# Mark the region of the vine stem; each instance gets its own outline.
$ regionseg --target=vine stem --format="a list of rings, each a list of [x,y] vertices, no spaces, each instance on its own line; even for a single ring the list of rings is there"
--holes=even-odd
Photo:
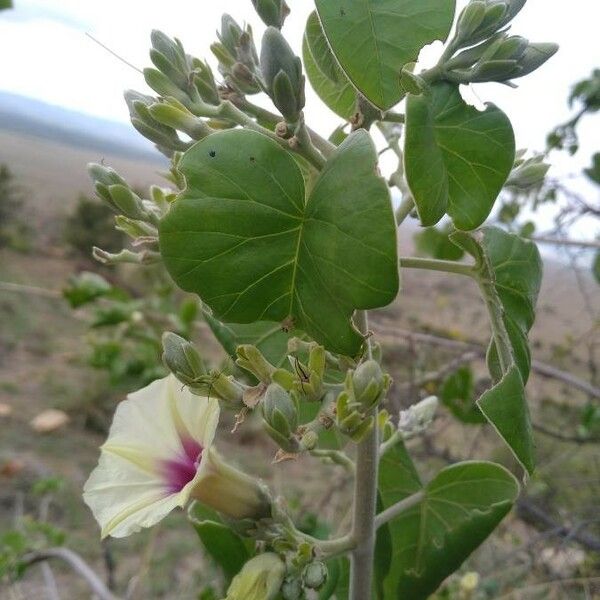
[[[412,257],[400,257],[400,263],[401,267],[406,268],[438,271],[463,275],[471,277],[475,276],[474,266],[451,261],[450,261]]]
[[[376,529],[375,524],[377,489],[377,481],[379,454],[379,439],[377,423],[377,407],[371,412],[375,418],[375,424],[371,431],[357,447],[356,471],[354,493],[352,537],[356,545],[351,555],[350,589],[349,600],[365,600],[371,597],[374,563],[375,537]],[[360,311],[358,315],[358,326],[363,334],[368,334],[368,315],[366,311]],[[368,352],[370,358],[372,354],[370,342],[367,337]]]
[[[391,506],[384,511],[378,514],[375,520],[375,527],[377,529],[386,523],[392,520],[404,512],[417,505],[422,501],[425,495],[424,491],[420,491],[406,498]]]

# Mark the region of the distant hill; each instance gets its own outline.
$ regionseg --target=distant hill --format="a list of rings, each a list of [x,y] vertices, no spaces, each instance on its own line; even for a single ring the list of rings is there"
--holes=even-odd
[[[0,91],[0,131],[24,134],[79,148],[96,151],[100,153],[132,159],[159,163],[164,161],[151,143],[143,138],[129,125],[99,118],[49,104],[27,97]]]

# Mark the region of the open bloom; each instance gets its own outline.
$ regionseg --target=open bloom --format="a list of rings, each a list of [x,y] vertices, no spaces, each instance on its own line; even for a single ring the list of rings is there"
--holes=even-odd
[[[145,527],[153,526],[176,507],[183,507],[192,499],[198,499],[232,518],[258,518],[267,514],[269,503],[261,485],[254,479],[226,464],[212,447],[213,440],[219,417],[219,401],[193,395],[172,374],[130,395],[118,405],[107,441],[102,447],[99,463],[84,486],[84,498],[101,527],[101,536],[124,537]]]

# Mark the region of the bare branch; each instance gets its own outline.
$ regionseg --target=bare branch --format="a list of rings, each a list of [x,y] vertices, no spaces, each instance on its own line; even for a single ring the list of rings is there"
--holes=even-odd
[[[23,557],[23,561],[26,565],[30,565],[56,558],[64,561],[87,582],[93,592],[101,600],[119,600],[119,598],[111,593],[99,577],[83,559],[79,555],[67,548],[61,547],[50,548],[50,549],[35,551],[28,553]]]
[[[440,336],[392,328],[387,323],[385,328],[381,328],[377,333],[379,339],[395,344],[412,341],[424,344],[428,344],[446,348],[450,350],[467,351],[475,352],[479,357],[486,357],[486,348],[482,345],[454,340]],[[600,399],[600,388],[599,388],[576,376],[547,364],[533,359],[531,366],[532,370],[544,377],[560,381],[577,389],[596,399]]]

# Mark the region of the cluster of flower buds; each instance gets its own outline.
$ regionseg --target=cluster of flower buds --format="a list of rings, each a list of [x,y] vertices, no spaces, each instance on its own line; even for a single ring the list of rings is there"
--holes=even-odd
[[[298,122],[305,103],[305,78],[302,72],[302,64],[300,58],[296,56],[284,37],[276,27],[268,27],[263,37],[261,50],[260,63],[265,90],[283,116],[286,122],[294,124]]]
[[[371,429],[374,424],[374,418],[370,413],[384,398],[388,391],[391,384],[391,378],[383,372],[378,362],[374,360],[367,360],[359,365],[355,371],[348,371],[345,382],[344,389],[338,396],[336,406],[336,423],[341,432],[347,435],[357,442],[361,440]]]
[[[306,593],[307,590],[320,590],[325,584],[328,577],[328,571],[326,565],[322,562],[318,560],[310,560],[301,570],[287,576],[281,587],[281,593],[283,600],[301,600],[308,597]]]
[[[189,108],[197,102],[203,102],[215,105],[219,103],[219,96],[215,80],[210,67],[205,63],[187,54],[179,40],[170,38],[161,31],[154,30],[151,35],[152,47],[150,51],[150,58],[155,68],[144,68],[144,76],[147,83],[161,98],[173,97]]]
[[[299,444],[295,434],[298,427],[299,421],[298,401],[296,397],[288,392],[277,383],[272,383],[267,388],[262,401],[262,412],[265,429],[269,435],[285,452],[294,453],[299,451]]]
[[[526,151],[521,149],[517,154],[513,169],[505,186],[523,192],[538,188],[543,184],[550,165],[544,162],[544,155],[538,154],[526,159],[525,156]]]
[[[525,0],[471,0],[459,16],[456,34],[450,45],[453,51],[463,48],[468,48],[445,62],[445,70],[452,73],[453,78],[463,83],[470,83],[494,81],[499,82],[506,82],[529,74],[537,69],[556,53],[558,45],[550,43],[532,43],[520,36],[509,36],[507,32],[508,25],[525,4]]]
[[[222,15],[221,30],[217,33],[219,41],[211,45],[211,50],[219,62],[219,70],[229,88],[243,95],[259,93],[262,89],[257,75],[259,62],[251,28],[248,24],[244,30],[229,14]]]
[[[87,166],[89,174],[93,182],[97,195],[116,213],[115,218],[116,228],[122,231],[134,240],[133,245],[138,246],[144,245],[146,249],[140,252],[135,252],[125,249],[116,254],[110,253],[98,248],[93,248],[93,255],[100,262],[104,264],[132,263],[145,265],[160,262],[161,258],[158,249],[158,233],[157,226],[161,216],[167,211],[171,196],[170,190],[165,190],[154,185],[150,191],[150,199],[142,199],[115,170],[100,164],[92,163]]]
[[[289,15],[290,9],[284,0],[252,0],[255,10],[266,25],[275,27],[281,29],[287,16]]]

